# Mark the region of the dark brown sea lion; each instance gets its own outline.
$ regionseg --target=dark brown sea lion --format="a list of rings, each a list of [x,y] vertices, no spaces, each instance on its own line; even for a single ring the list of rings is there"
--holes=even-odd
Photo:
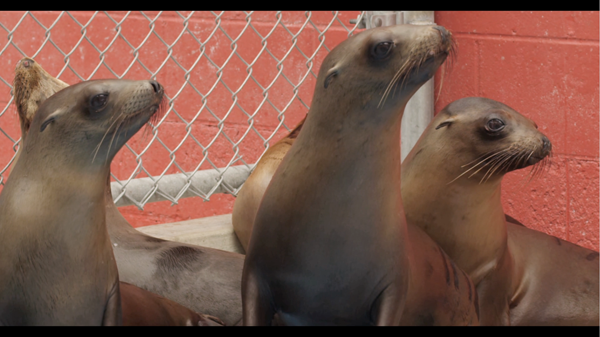
[[[127,282],[174,301],[197,312],[218,317],[224,321],[226,325],[234,325],[241,322],[242,313],[241,302],[241,280],[244,255],[182,243],[158,239],[135,230],[125,219],[118,210],[113,201],[110,188],[110,175],[105,178],[106,189],[104,195],[106,206],[106,222],[119,272],[120,281]],[[35,107],[44,100],[40,99],[33,100],[29,97],[48,97],[68,85],[63,82],[59,83],[44,71],[40,65],[31,59],[23,59],[17,66],[14,84],[15,100],[32,107],[26,110],[17,105],[20,118],[24,119],[31,115],[25,111],[36,111]],[[26,88],[32,83],[40,83],[34,87]],[[24,60],[29,60],[25,68]]]
[[[400,126],[405,105],[417,89],[431,77],[446,58],[451,48],[451,34],[439,26],[400,25],[367,30],[349,38],[333,49],[323,62],[316,83],[312,104],[302,130],[277,169],[265,193],[256,217],[245,261],[242,289],[245,325],[418,325],[458,325],[477,324],[477,296],[472,282],[422,230],[406,224],[402,206],[400,186]]]
[[[207,315],[199,314],[175,302],[149,292],[133,285],[124,282],[120,282],[121,297],[124,326],[221,326],[225,324],[216,317]]]
[[[105,223],[104,192],[111,160],[123,144],[148,121],[157,110],[164,92],[157,82],[147,81],[105,80],[83,82],[58,92],[43,102],[34,117],[19,159],[0,196],[0,322],[4,325],[118,325],[122,322],[119,278],[110,240]],[[112,141],[103,141],[107,136]]]
[[[256,165],[253,171],[247,179],[236,197],[232,214],[232,224],[236,235],[245,251],[247,250],[251,235],[254,219],[264,193],[272,177],[284,156],[292,145],[304,123],[306,119],[306,116],[288,135],[280,140],[267,150]]]
[[[438,114],[425,131],[402,165],[402,197],[407,220],[419,226],[447,252],[460,268],[466,271],[478,288],[481,325],[599,325],[599,273],[598,252],[593,251],[525,227],[505,216],[501,202],[501,180],[507,172],[544,162],[551,150],[551,143],[538,129],[535,123],[504,104],[485,98],[471,97],[452,102]]]

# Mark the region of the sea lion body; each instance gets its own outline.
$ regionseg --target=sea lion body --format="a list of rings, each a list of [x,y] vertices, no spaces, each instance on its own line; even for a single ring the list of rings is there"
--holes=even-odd
[[[507,223],[508,242],[509,248],[515,260],[515,267],[513,273],[514,290],[510,302],[510,325],[588,325],[599,326],[599,304],[598,253],[564,240],[527,228]]]
[[[218,317],[227,325],[235,325],[241,323],[241,274],[243,266],[243,255],[235,253],[155,238],[137,231],[124,219],[116,207],[108,190],[106,197],[107,203],[106,209],[107,223],[119,272],[120,279],[181,304],[197,312]]]
[[[506,172],[536,164],[546,158],[551,150],[550,141],[537,130],[537,125],[502,103],[483,98],[466,98],[451,103],[434,118],[402,165],[402,194],[407,220],[421,228],[444,249],[456,264],[468,274],[477,286],[481,314],[479,322],[483,325],[598,325],[599,308],[598,293],[598,253],[523,226],[504,214],[501,202],[501,180]]]
[[[313,101],[302,130],[281,162],[266,190],[255,219],[245,261],[242,288],[245,325],[396,325],[403,324],[458,325],[477,324],[476,299],[469,278],[455,268],[440,249],[417,228],[407,229],[400,194],[400,122],[405,105],[414,92],[433,75],[450,50],[451,36],[443,27],[401,25],[367,30],[348,39],[333,49],[323,62],[317,81]]]
[[[224,321],[226,325],[234,325],[241,322],[241,279],[244,255],[235,253],[155,238],[135,230],[120,213],[112,198],[110,186],[110,176],[107,175],[104,195],[106,223],[119,273],[119,279],[176,302],[197,312],[218,317]],[[40,65],[31,59],[25,58],[17,64],[14,83],[15,100],[22,103],[17,108],[24,132],[23,137],[27,135],[29,125],[37,106],[43,102],[45,97],[49,97],[58,91],[69,86],[47,74]]]
[[[250,240],[255,216],[265,191],[282,159],[289,150],[305,122],[306,116],[291,132],[268,149],[258,162],[253,171],[244,183],[237,196],[234,205],[232,215],[232,224],[237,237],[245,252],[246,251]]]
[[[42,103],[33,120],[20,157],[0,196],[0,322],[5,325],[118,325],[122,322],[118,273],[105,223],[104,189],[111,161],[117,151],[155,112],[162,97],[162,88],[156,82],[142,81],[124,81],[96,81],[84,82],[60,91]],[[116,121],[121,128],[115,141],[103,142],[104,137],[111,132],[118,133],[112,127]]]

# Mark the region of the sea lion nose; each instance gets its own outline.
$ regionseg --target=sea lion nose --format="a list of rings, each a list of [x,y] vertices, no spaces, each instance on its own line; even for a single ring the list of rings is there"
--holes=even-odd
[[[545,136],[543,136],[542,139],[543,146],[543,150],[546,152],[548,152],[552,149],[552,145],[548,138]]]
[[[33,64],[34,61],[30,59],[24,59],[22,63],[24,67],[28,68],[29,67]]]
[[[162,89],[161,85],[156,81],[149,81],[153,88],[155,93],[160,93],[160,92]]]
[[[447,42],[448,38],[450,34],[451,33],[442,26],[435,26],[431,28],[438,30],[441,36],[443,42]]]

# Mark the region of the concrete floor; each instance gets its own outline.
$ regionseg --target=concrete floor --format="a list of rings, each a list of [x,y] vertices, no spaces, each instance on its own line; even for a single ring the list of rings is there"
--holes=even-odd
[[[196,219],[192,220],[156,225],[147,226],[136,228],[141,232],[155,237],[173,241],[177,241],[207,247],[225,250],[243,254],[245,253],[234,232],[232,225],[232,215],[230,214],[216,216]]]

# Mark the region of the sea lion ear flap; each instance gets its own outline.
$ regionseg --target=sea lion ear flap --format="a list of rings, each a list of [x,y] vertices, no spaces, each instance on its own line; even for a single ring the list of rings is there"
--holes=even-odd
[[[42,124],[40,130],[40,132],[43,132],[49,124],[55,121],[63,111],[62,109],[58,109],[58,110],[51,114],[46,119]]]
[[[436,130],[437,130],[443,127],[448,126],[454,122],[454,119],[451,119],[447,120],[438,125],[435,129]]]
[[[327,88],[334,77],[336,77],[338,74],[338,68],[336,67],[334,67],[329,70],[328,74],[325,79],[324,84],[324,88]]]

